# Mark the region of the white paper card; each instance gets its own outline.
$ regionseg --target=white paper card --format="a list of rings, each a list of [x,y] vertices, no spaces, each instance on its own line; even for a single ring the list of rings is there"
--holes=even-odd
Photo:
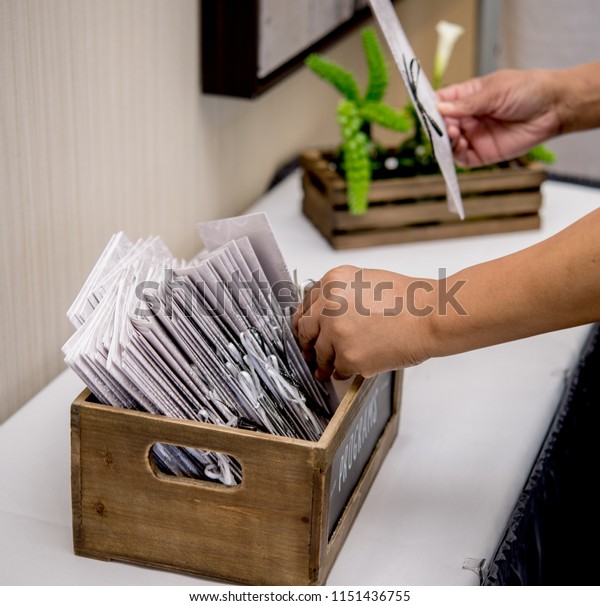
[[[446,183],[448,208],[464,220],[464,211],[453,159],[451,144],[444,121],[437,108],[437,100],[435,92],[423,70],[419,70],[418,77],[414,53],[393,7],[391,0],[369,0],[372,9],[390,49],[397,67],[401,75],[425,131],[429,133],[436,159]],[[428,121],[427,117],[422,114],[421,107],[434,122],[441,134]],[[413,90],[416,90],[416,97]]]
[[[199,228],[209,249],[189,264],[174,258],[162,241],[155,237],[131,243],[124,234],[117,234],[110,241],[69,312],[77,331],[63,347],[66,363],[77,372],[101,402],[119,407],[310,440],[319,439],[337,403],[332,388],[315,380],[295,341],[289,325],[289,311],[298,303],[296,286],[289,280],[289,273],[265,214],[212,222]],[[162,444],[153,452],[161,471],[231,484],[239,482],[241,475],[239,463],[224,455]],[[281,299],[289,308],[286,312],[275,294],[283,292]]]

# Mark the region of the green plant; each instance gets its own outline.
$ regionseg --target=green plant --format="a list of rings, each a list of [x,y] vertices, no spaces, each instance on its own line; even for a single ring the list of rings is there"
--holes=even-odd
[[[556,157],[553,152],[543,145],[538,145],[529,151],[526,155],[527,160],[540,162],[544,164],[551,165],[556,161]]]
[[[337,156],[332,159],[347,182],[349,212],[355,214],[367,212],[369,187],[373,176],[380,177],[384,175],[398,177],[437,173],[439,169],[431,150],[431,144],[420,123],[412,102],[398,111],[382,101],[387,90],[389,78],[387,65],[375,32],[369,27],[360,32],[368,70],[368,81],[363,95],[354,75],[337,64],[317,54],[309,55],[305,64],[316,74],[336,88],[344,98],[339,101],[337,108],[337,118],[342,140]],[[433,87],[439,88],[455,42],[464,31],[461,27],[441,20],[437,25],[438,41],[434,65]],[[393,150],[385,150],[372,138],[371,127],[372,123],[397,132],[406,133],[412,130],[412,134]],[[527,159],[550,164],[554,162],[554,154],[541,144],[526,154]]]
[[[378,124],[386,128],[400,132],[408,132],[413,126],[413,122],[406,111],[398,111],[381,101],[388,87],[388,71],[384,56],[374,31],[370,27],[362,30],[362,41],[368,68],[368,82],[365,91],[362,95],[357,82],[353,75],[335,63],[315,54],[310,55],[305,62],[311,70],[334,86],[345,98],[338,103],[337,114],[342,140],[340,148],[343,169],[346,178],[348,191],[348,201],[350,212],[357,214],[366,212],[368,205],[368,193],[372,172],[372,155],[375,146],[371,134],[371,124]]]

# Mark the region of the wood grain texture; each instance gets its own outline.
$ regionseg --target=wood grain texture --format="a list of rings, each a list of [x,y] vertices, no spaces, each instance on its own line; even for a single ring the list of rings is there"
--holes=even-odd
[[[402,212],[398,212],[398,208],[393,205],[374,206],[364,215],[353,215],[348,212],[336,213],[335,220],[335,229],[340,231],[358,229],[381,228],[388,228],[439,222],[460,224],[460,219],[448,210],[445,201],[424,201],[417,204],[408,203],[402,208]],[[500,217],[536,214],[541,206],[542,199],[539,191],[533,191],[481,196],[471,196],[463,200],[465,215],[466,220],[483,219],[494,217]]]
[[[132,238],[160,234],[175,254],[186,258],[198,252],[199,244],[193,227],[196,222],[238,214],[262,195],[277,167],[310,146],[334,146],[339,138],[335,115],[338,94],[306,70],[301,70],[253,102],[203,95],[200,91],[200,20],[198,0],[0,0],[0,243],[2,288],[0,294],[0,423],[64,369],[60,348],[72,331],[64,315],[111,234],[122,229]],[[448,77],[457,80],[472,76],[474,54],[476,1],[402,0],[397,6],[424,66],[430,65],[435,45],[434,25],[441,17],[466,25],[468,34],[459,41]],[[364,82],[366,68],[357,31],[333,47],[326,56],[355,70],[359,79]],[[393,74],[390,95],[400,103],[404,96],[398,74]]]
[[[311,442],[147,414],[88,402],[89,390],[85,390],[72,405],[71,432],[73,519],[73,540],[75,553],[89,557],[128,561],[255,585],[302,585],[323,583],[377,472],[398,430],[402,371],[398,371],[392,395],[392,414],[329,541],[327,534],[327,525],[332,462],[352,423],[368,400],[363,397],[382,378],[357,379],[319,441]],[[157,474],[149,459],[149,451],[154,443],[165,443],[225,453],[235,457],[242,465],[242,482],[233,487]]]
[[[267,584],[271,574],[282,584],[308,583],[310,521],[312,506],[313,452],[308,443],[201,424],[118,410],[100,404],[81,407],[79,414],[81,501],[74,516],[74,522],[81,517],[80,531],[74,532],[76,553],[96,553],[103,557],[139,561],[219,578],[230,578],[235,582]],[[243,483],[235,487],[157,476],[149,464],[149,449],[156,441],[229,453],[240,461],[243,471]],[[305,570],[305,577],[298,576],[298,570]]]
[[[540,225],[540,218],[538,214],[516,217],[498,218],[475,222],[453,223],[444,224],[403,227],[395,229],[357,232],[349,232],[342,234],[332,234],[327,237],[334,248],[340,250],[383,245],[462,237],[486,235],[538,229]]]
[[[208,93],[248,98],[257,97],[303,66],[303,61],[311,52],[321,52],[371,17],[369,7],[359,8],[351,18],[310,42],[298,45],[291,54],[283,53],[282,62],[275,60],[273,65],[262,66],[260,36],[266,36],[262,29],[264,23],[270,21],[268,30],[285,32],[281,37],[290,45],[290,37],[298,42],[297,33],[306,25],[303,20],[310,19],[311,7],[304,11],[285,10],[285,21],[272,20],[269,8],[256,0],[204,0],[202,4],[203,34],[202,40],[203,62],[203,90]],[[270,53],[262,54],[262,60],[266,59]],[[275,0],[277,6],[281,0]],[[271,44],[269,50],[274,51]]]
[[[536,163],[527,166],[516,163],[508,170],[501,168],[480,169],[476,171],[459,173],[457,177],[462,195],[467,196],[473,194],[538,189],[547,176],[543,165]],[[387,202],[397,200],[408,200],[428,198],[446,199],[446,186],[442,177],[438,174],[399,178],[379,179],[371,181],[368,198],[370,202]],[[327,197],[335,208],[347,207],[347,190],[346,183],[335,169],[330,168],[323,156],[331,154],[332,150],[308,150],[301,154],[300,162],[312,184]]]
[[[540,223],[539,212],[542,202],[540,187],[546,176],[544,168],[537,164],[463,173],[459,174],[459,185],[463,195],[464,221],[448,210],[446,202],[446,187],[442,175],[434,175],[376,180],[371,183],[369,194],[369,208],[366,213],[358,215],[348,212],[346,184],[335,171],[330,169],[319,151],[311,150],[301,155],[303,170],[303,212],[334,248],[344,249],[516,231],[539,228]]]

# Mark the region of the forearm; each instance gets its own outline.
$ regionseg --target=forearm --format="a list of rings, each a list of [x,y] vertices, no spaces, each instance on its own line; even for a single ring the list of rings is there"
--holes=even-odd
[[[561,70],[556,70],[549,72],[553,80],[557,111],[560,118],[561,127],[560,134],[600,127],[600,61]]]
[[[430,295],[430,302],[436,311],[427,318],[427,333],[428,353],[433,357],[453,354],[555,330],[600,320],[600,210],[597,210],[555,236],[534,246],[506,257],[468,268],[450,277],[446,285],[438,284],[438,289]],[[461,281],[465,282],[456,293],[459,311],[450,305],[447,310],[439,309],[439,289],[445,286],[447,291]]]

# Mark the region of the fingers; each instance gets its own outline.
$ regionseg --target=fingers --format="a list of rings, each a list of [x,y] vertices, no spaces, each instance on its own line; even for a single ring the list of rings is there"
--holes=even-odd
[[[305,360],[315,368],[314,375],[317,380],[322,381],[329,379],[333,375],[335,379],[344,380],[350,378],[354,373],[344,369],[336,368],[336,354],[331,340],[322,329],[321,322],[321,314],[323,306],[323,295],[319,282],[307,293],[293,317],[293,330]]]
[[[437,105],[438,110],[444,118],[464,118],[470,116],[477,116],[487,113],[489,109],[488,99],[480,95],[475,95],[459,99],[454,102],[439,101]]]
[[[308,288],[302,301],[301,309],[303,315],[308,311],[308,310],[318,298],[320,293],[320,282],[316,281],[318,282],[313,282],[309,289]]]
[[[295,331],[297,340],[304,357],[308,361],[312,361],[315,356],[314,347],[320,332],[319,320],[320,318],[318,313],[309,313],[301,316],[297,322]]]
[[[454,101],[458,98],[458,93],[459,85],[453,85],[447,87],[441,88],[436,91],[436,95],[439,102],[445,102],[450,103]]]
[[[314,374],[315,378],[320,381],[324,381],[331,377],[335,369],[334,365],[336,358],[335,351],[330,339],[322,332],[320,324],[320,314],[317,310],[318,304],[314,303],[309,309],[309,313],[299,316],[296,322],[296,336],[305,360],[310,364],[316,366]]]
[[[336,370],[334,370],[333,377],[334,379],[343,381],[349,379],[353,376],[353,372],[352,374],[345,374],[340,371]]]
[[[468,118],[460,119],[452,117],[444,117],[448,134],[452,147],[453,156],[456,164],[463,168],[470,168],[488,163],[483,161],[472,147],[469,138],[469,132],[474,130],[476,124],[472,119]]]
[[[458,101],[479,91],[482,89],[482,78],[474,78],[464,82],[439,89],[436,92],[438,98],[440,102],[446,102],[450,104],[454,104]]]
[[[316,358],[316,363],[317,367],[315,373],[315,378],[318,380],[323,381],[329,378],[334,371],[335,353],[332,343],[323,335],[320,335],[314,347]]]
[[[344,359],[343,356],[337,356],[332,343],[327,336],[321,333],[315,344],[316,362],[315,379],[323,381],[333,376],[337,380],[347,380],[356,373]]]
[[[447,117],[463,117],[466,115],[464,107],[461,112],[460,106],[453,102],[449,102],[439,101],[437,105],[438,110],[442,116]]]
[[[448,135],[450,140],[455,161],[459,166],[466,167],[467,157],[467,153],[469,146],[468,140],[464,135],[461,129],[459,120],[451,117],[445,118]]]
[[[306,295],[293,317],[293,330],[305,360],[315,369],[315,377],[319,380],[325,380],[333,375],[337,378],[344,379],[348,378],[355,374],[345,362],[345,356],[336,355],[334,343],[338,344],[343,349],[344,338],[340,338],[339,324],[342,320],[339,311],[352,281],[355,277],[358,268],[347,266],[341,266],[329,271],[320,281],[316,283]],[[334,291],[339,291],[339,296],[335,297],[330,294]],[[347,315],[342,321],[348,322]]]
[[[461,137],[461,130],[457,122],[451,119],[446,120],[447,131],[453,147],[457,144]]]
[[[498,100],[498,93],[492,88],[484,86],[484,79],[480,78],[476,78],[466,82],[437,91],[438,101],[438,110],[445,119],[452,118],[463,118],[471,116],[481,116],[493,112]]]
[[[455,160],[458,165],[462,167],[468,167],[469,157],[469,145],[467,140],[463,137],[459,136],[453,143],[453,147],[452,147]]]
[[[464,135],[457,121],[451,118],[446,120],[447,130],[450,140],[455,161],[457,165],[466,168],[472,165],[470,162],[471,160],[469,152],[469,143],[467,139]]]
[[[320,282],[315,282],[311,288],[307,290],[298,308],[292,318],[292,326],[294,335],[298,338],[298,324],[300,320],[317,300],[320,293]]]

